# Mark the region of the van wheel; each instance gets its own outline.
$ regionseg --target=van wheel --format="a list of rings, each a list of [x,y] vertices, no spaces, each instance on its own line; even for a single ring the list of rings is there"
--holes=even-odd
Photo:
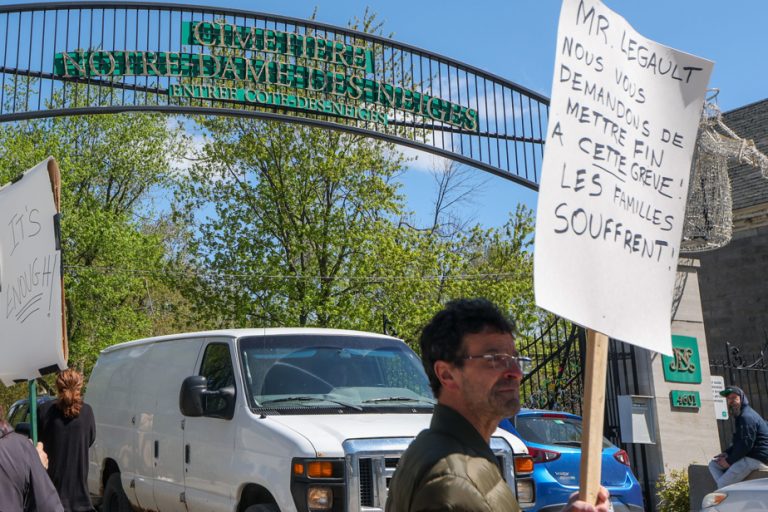
[[[256,505],[252,505],[246,508],[244,512],[280,512],[278,507],[274,504],[258,504]]]
[[[108,478],[103,497],[102,512],[133,512],[133,509],[124,492],[121,481],[120,473],[114,473]]]

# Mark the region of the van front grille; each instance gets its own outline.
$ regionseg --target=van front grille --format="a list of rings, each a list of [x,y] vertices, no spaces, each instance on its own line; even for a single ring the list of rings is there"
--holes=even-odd
[[[360,495],[360,506],[373,507],[373,482],[372,463],[371,459],[362,459],[359,461],[360,479],[360,487],[359,491]]]
[[[344,442],[349,479],[348,484],[348,512],[383,512],[387,499],[389,487],[400,457],[412,440],[412,438],[380,438],[376,439],[364,439],[348,440]]]
[[[414,438],[373,438],[369,439],[349,439],[343,442],[346,463],[347,487],[347,512],[384,512],[391,481],[401,457]],[[503,476],[511,490],[516,490],[513,461],[513,453],[508,442],[501,438],[492,437],[491,448],[500,463]]]

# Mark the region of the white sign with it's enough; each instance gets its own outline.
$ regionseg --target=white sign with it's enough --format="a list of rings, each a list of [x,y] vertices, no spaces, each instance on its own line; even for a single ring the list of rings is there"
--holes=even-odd
[[[709,61],[660,45],[638,34],[623,18],[596,0],[564,0],[558,29],[557,52],[537,214],[535,242],[535,300],[540,307],[613,338],[671,355],[671,309],[692,157],[705,93],[712,67]]]
[[[7,387],[16,381],[31,379],[41,375],[40,370],[53,367],[66,368],[66,347],[63,341],[61,277],[61,252],[57,244],[54,218],[57,213],[48,170],[49,161],[55,166],[55,161],[48,159],[24,173],[19,180],[0,189],[0,352],[0,378]]]

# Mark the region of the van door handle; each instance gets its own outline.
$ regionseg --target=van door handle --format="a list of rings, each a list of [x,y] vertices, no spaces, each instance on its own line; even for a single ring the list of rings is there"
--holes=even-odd
[[[191,445],[187,444],[185,446],[185,463],[188,464],[190,463],[190,446]]]
[[[154,443],[154,457],[157,459],[159,456],[159,440],[155,440]]]

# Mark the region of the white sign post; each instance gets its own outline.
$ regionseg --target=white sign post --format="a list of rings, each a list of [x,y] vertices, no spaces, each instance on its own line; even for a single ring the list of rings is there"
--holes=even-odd
[[[624,19],[596,0],[564,0],[559,21],[556,60],[537,215],[534,276],[537,305],[589,328],[585,391],[585,419],[580,494],[594,504],[600,480],[600,459],[608,336],[663,353],[671,355],[671,314],[674,283],[683,224],[692,156],[712,63],[652,42],[635,31]]]
[[[59,170],[54,158],[50,158],[26,172],[17,180],[0,189],[0,343],[2,350],[0,361],[0,379],[7,387],[18,381],[31,379],[67,367],[67,345],[65,336],[61,271],[61,252],[58,240],[58,204]]]

